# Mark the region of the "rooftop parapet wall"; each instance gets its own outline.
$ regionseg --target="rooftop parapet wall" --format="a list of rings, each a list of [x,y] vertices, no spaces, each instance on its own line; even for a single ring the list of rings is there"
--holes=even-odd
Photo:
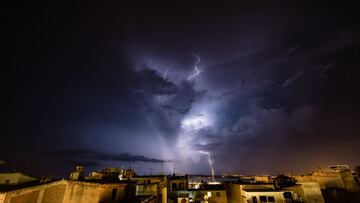
[[[13,203],[11,202],[24,203],[38,202],[47,203],[67,203],[84,202],[88,203],[109,202],[113,200],[120,200],[125,198],[125,184],[121,183],[107,183],[105,184],[63,180],[57,181],[41,185],[38,185],[20,189],[4,193],[5,197],[2,203]]]
[[[37,178],[29,176],[19,172],[11,172],[7,173],[0,173],[0,185],[5,184],[12,184],[12,185],[16,184],[20,184],[37,180]]]

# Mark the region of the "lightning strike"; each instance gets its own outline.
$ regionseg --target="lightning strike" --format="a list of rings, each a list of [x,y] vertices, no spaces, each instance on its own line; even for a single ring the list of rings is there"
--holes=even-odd
[[[198,66],[198,63],[199,65],[201,58],[196,54],[192,54],[196,57],[196,61],[194,65],[194,70],[193,74],[192,74],[189,76],[188,76],[187,80],[190,80],[194,78],[200,74],[202,72]]]
[[[214,174],[214,170],[212,161],[211,160],[211,156],[209,152],[203,151],[197,151],[200,153],[208,156],[208,162],[211,169],[212,181],[213,182],[215,182]]]
[[[172,66],[168,67],[170,68],[167,68],[163,75],[163,79],[166,79],[167,77],[168,72],[172,69]]]

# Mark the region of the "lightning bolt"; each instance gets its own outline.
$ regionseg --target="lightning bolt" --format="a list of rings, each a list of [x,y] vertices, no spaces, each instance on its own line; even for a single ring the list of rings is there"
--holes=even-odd
[[[197,151],[201,154],[203,154],[208,156],[208,162],[211,169],[212,178],[212,182],[215,182],[214,174],[214,170],[212,161],[211,160],[211,156],[209,152],[203,151]]]
[[[196,58],[196,60],[194,66],[194,70],[193,74],[192,74],[189,76],[188,76],[187,80],[190,80],[194,78],[200,74],[201,72],[200,68],[198,67],[198,63],[199,64],[201,59],[198,55],[193,53],[193,54]]]
[[[163,79],[166,79],[168,72],[172,69],[175,64],[173,64],[169,66],[165,71],[163,75]]]

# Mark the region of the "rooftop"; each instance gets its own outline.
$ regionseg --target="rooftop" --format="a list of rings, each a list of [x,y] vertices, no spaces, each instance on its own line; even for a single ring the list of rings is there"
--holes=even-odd
[[[33,181],[20,184],[12,185],[0,185],[0,192],[4,192],[16,190],[29,187],[40,185],[46,184],[50,182],[54,182],[58,180],[54,180],[47,182],[42,182],[39,180],[35,180],[37,181]]]
[[[200,188],[194,189],[195,188],[191,189],[187,189],[191,191],[205,190],[209,191],[210,190],[225,190],[224,185],[220,184],[214,185],[203,184],[205,185],[202,185]]]
[[[265,188],[261,189],[243,189],[244,191],[249,192],[284,192],[281,190],[277,190],[270,188]]]
[[[141,176],[135,176],[132,178],[162,178],[167,176],[165,175],[145,175]]]
[[[236,181],[238,182],[233,182],[233,184],[242,185],[273,185],[273,183],[269,183],[255,182],[250,182]]]
[[[186,174],[185,176],[168,176],[168,179],[171,180],[180,180],[187,179],[187,178]]]

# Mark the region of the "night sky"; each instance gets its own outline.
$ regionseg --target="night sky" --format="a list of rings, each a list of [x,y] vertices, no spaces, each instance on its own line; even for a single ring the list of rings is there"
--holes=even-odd
[[[275,174],[293,172],[308,172],[314,169],[334,164],[360,164],[360,25],[358,7],[349,3],[328,4],[308,4],[301,1],[290,1],[294,3],[213,4],[202,2],[177,4],[151,3],[147,4],[95,5],[71,5],[72,9],[46,8],[2,8],[3,19],[1,37],[1,118],[0,160],[4,160],[7,167],[39,175],[51,174],[66,175],[76,164],[82,164],[90,171],[108,166],[121,167],[135,167],[138,173],[158,173],[164,160],[164,172],[210,174],[207,155],[198,151],[209,152],[216,173],[259,174]]]

